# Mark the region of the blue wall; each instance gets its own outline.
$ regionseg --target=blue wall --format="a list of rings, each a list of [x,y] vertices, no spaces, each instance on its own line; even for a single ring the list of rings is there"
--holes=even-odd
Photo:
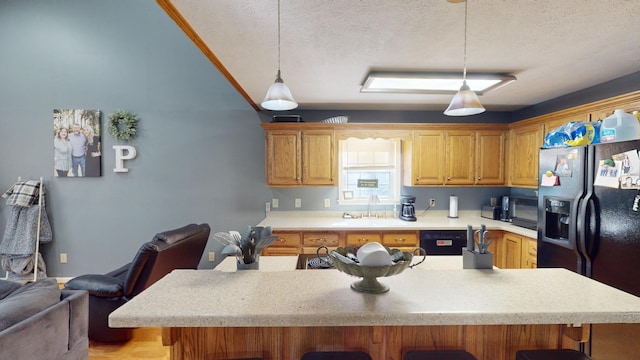
[[[257,114],[153,0],[5,0],[0,3],[0,122],[4,135],[0,145],[0,192],[8,189],[20,175],[22,179],[44,177],[47,190],[47,209],[54,233],[54,241],[42,248],[49,276],[72,276],[84,273],[101,273],[131,261],[140,244],[151,239],[158,232],[175,228],[188,223],[209,223],[214,231],[239,230],[264,219],[264,202],[272,198],[264,183],[264,137]],[[98,178],[53,178],[53,111],[57,109],[100,109],[103,114],[103,176]],[[130,173],[114,173],[114,144],[121,144],[107,133],[104,119],[116,109],[125,109],[140,115],[139,137],[128,143],[137,149],[138,158],[125,162]],[[0,205],[0,227],[4,230],[10,208]],[[68,264],[60,264],[57,255],[62,252],[68,253]],[[205,259],[200,263],[204,267],[214,266]],[[218,247],[210,241],[208,251]]]

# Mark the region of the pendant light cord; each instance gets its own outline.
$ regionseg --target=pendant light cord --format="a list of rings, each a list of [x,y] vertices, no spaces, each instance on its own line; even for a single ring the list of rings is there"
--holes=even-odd
[[[468,0],[465,0],[465,8],[464,29],[464,46],[463,77],[463,81],[466,81],[467,60],[467,8]]]
[[[278,0],[278,6],[277,10],[278,14],[278,78],[280,75],[280,56],[281,58],[280,51],[280,8],[280,0]]]

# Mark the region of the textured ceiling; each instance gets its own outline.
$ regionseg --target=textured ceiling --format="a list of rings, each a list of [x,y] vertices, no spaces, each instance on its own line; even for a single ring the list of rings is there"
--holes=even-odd
[[[464,3],[451,3],[445,0],[281,0],[281,74],[302,109],[371,109],[444,110],[451,99],[450,95],[360,93],[360,89],[368,70],[427,70],[462,71],[464,40]],[[517,82],[479,97],[487,110],[514,110],[640,71],[640,0],[470,0],[468,5],[467,67],[469,72],[497,71],[511,73],[518,78]],[[222,70],[257,108],[277,74],[277,0],[157,0],[160,4],[193,39],[195,33],[218,60]]]

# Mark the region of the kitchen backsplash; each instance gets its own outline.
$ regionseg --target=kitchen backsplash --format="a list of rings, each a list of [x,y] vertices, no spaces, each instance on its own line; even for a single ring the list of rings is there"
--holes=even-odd
[[[443,188],[419,187],[402,187],[402,194],[416,197],[415,207],[417,211],[427,209],[430,198],[436,198],[435,210],[448,210],[450,195],[458,195],[458,209],[463,210],[480,210],[483,205],[488,205],[491,197],[497,197],[505,195],[535,196],[534,189],[500,187],[462,187],[458,188],[450,187]],[[297,187],[295,188],[271,188],[273,199],[277,199],[278,207],[274,208],[270,203],[271,211],[359,211],[366,210],[367,205],[337,205],[338,187],[315,187],[311,188]],[[393,205],[373,205],[377,211],[393,211]],[[295,208],[295,199],[300,199],[301,207]],[[324,206],[324,199],[329,199],[330,204],[328,208]]]

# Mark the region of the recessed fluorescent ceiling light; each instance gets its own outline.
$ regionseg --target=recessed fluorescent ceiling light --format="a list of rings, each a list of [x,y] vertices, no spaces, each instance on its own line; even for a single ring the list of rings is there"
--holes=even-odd
[[[460,73],[413,72],[370,72],[362,87],[361,92],[409,93],[444,94],[454,94],[458,91],[463,80]],[[482,73],[471,74],[467,73],[466,81],[471,90],[475,92],[479,95],[506,85],[516,80],[513,75]]]

